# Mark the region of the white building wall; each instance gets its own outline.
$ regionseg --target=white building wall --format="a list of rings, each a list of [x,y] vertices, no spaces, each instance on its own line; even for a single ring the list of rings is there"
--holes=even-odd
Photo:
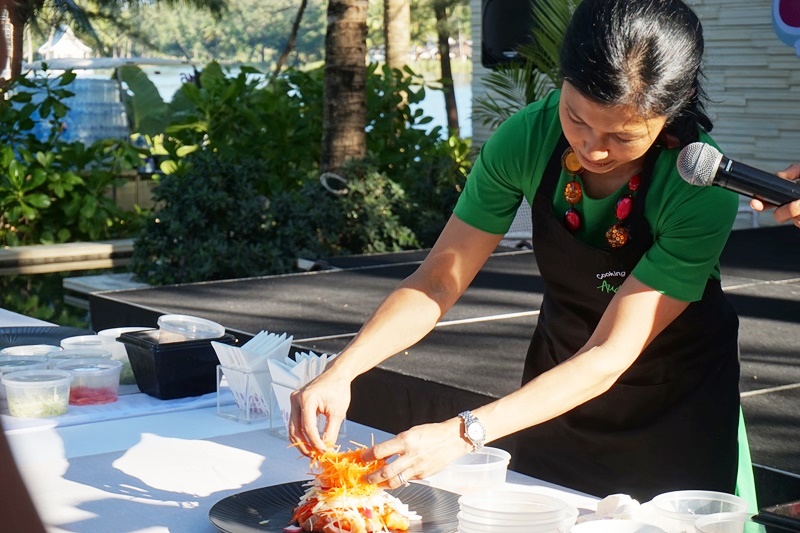
[[[715,125],[713,136],[727,156],[747,164],[772,172],[783,169],[791,162],[800,161],[800,61],[793,48],[782,43],[772,29],[771,0],[688,0],[704,24],[706,50],[704,70],[707,78],[705,86],[711,101],[707,109]],[[480,54],[481,30],[481,0],[470,0],[473,44],[473,101],[486,93],[481,81],[488,71],[481,65]],[[487,128],[473,121],[473,146],[478,149],[492,132]]]

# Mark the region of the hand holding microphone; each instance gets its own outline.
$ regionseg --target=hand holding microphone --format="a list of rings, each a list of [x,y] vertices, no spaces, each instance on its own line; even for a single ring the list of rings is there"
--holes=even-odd
[[[781,223],[792,220],[795,226],[800,227],[800,200],[796,200],[775,209],[773,213],[776,222]],[[777,173],[778,176],[785,179],[794,181],[800,179],[800,163],[795,163],[786,169]],[[754,210],[761,211],[772,207],[757,199],[752,199],[750,205]]]
[[[696,142],[688,145],[681,150],[677,163],[678,170],[682,178],[690,184],[702,186],[715,185],[752,198],[751,207],[759,211],[771,204],[778,207],[773,215],[778,223],[794,219],[794,224],[800,228],[800,164],[794,164],[777,176],[734,161],[724,156],[714,147],[705,143]]]

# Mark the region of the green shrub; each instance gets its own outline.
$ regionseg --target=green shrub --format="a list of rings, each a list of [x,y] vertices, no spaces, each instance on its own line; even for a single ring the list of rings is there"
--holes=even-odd
[[[175,172],[162,177],[153,194],[158,206],[135,241],[133,257],[129,268],[143,281],[155,285],[253,276],[281,268],[279,253],[269,240],[267,199],[258,193],[254,184],[262,173],[261,166],[257,160],[243,157],[238,163],[223,161],[211,152],[198,151],[183,159]]]
[[[127,141],[117,140],[99,141],[87,146],[78,141],[68,142],[61,139],[64,118],[69,109],[62,101],[74,94],[68,90],[75,74],[67,72],[50,78],[45,73],[29,78],[24,76],[13,79],[0,90],[0,245],[11,246],[105,239],[126,236],[130,228],[135,229],[136,214],[123,212],[106,194],[112,187],[123,182],[120,174],[137,167],[142,154]]]

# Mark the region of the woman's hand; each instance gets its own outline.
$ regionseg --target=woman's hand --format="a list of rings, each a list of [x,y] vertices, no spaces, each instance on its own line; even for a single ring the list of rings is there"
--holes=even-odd
[[[338,377],[333,371],[328,370],[302,388],[292,393],[291,398],[291,415],[289,425],[289,438],[304,455],[308,456],[313,449],[324,451],[331,445],[335,444],[341,424],[345,418],[350,401],[350,380]],[[322,435],[320,435],[317,423],[319,415],[324,415],[326,419],[326,425]]]
[[[471,445],[461,437],[461,419],[457,417],[443,422],[416,426],[396,436],[365,451],[364,458],[368,460],[379,459],[388,459],[396,455],[394,460],[381,469],[367,476],[365,481],[387,488],[396,488],[404,485],[403,480],[421,479],[437,473],[453,461],[471,451]]]
[[[796,200],[792,202],[776,208],[773,215],[776,222],[781,223],[791,220],[795,226],[800,227],[800,200]],[[797,180],[800,176],[800,163],[795,163],[783,171],[776,173],[779,177],[789,180]],[[754,210],[761,211],[774,207],[754,198],[749,204]]]

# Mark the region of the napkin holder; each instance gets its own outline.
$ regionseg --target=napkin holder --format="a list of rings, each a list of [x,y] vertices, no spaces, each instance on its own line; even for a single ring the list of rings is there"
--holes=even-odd
[[[210,341],[214,341],[234,345],[237,339],[229,333],[215,339],[195,339],[175,342],[161,343],[159,329],[140,331],[123,333],[117,340],[125,345],[137,385],[142,392],[162,400],[196,396],[214,392],[217,386],[216,369],[219,361]]]
[[[270,385],[270,375],[268,370],[257,372],[241,370],[217,365],[217,414],[222,417],[247,424],[264,420],[272,413],[272,393]],[[228,396],[232,396],[233,402],[224,401]]]

